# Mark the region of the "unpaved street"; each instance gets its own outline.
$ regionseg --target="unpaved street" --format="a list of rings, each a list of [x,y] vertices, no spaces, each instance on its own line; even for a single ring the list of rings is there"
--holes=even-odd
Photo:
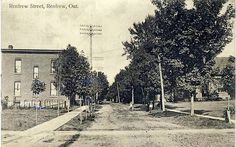
[[[79,147],[145,147],[180,147],[184,146],[199,147],[220,147],[225,146],[229,147],[234,146],[234,129],[219,129],[209,128],[201,129],[195,128],[194,124],[188,126],[181,123],[176,123],[176,114],[159,116],[160,117],[155,117],[147,112],[141,111],[129,111],[127,105],[119,104],[104,104],[100,110],[95,113],[97,113],[95,119],[89,127],[82,131],[75,130],[69,131],[44,131],[34,135],[28,136],[28,138],[23,138],[17,141],[11,142],[16,144],[8,144],[3,146],[12,147],[18,146],[21,147],[43,147],[47,146],[52,147],[62,147],[66,146]],[[5,132],[2,136],[14,135],[14,132]]]
[[[97,146],[118,146],[125,147],[129,146],[133,147],[138,146],[144,147],[145,146],[151,146],[155,147],[158,146],[162,147],[179,146],[202,146],[200,147],[209,146],[234,146],[234,134],[233,130],[201,129],[203,130],[192,129],[188,127],[174,124],[169,121],[168,122],[169,118],[162,118],[164,117],[157,118],[151,117],[147,112],[139,111],[129,111],[127,105],[117,104],[103,105],[103,108],[98,112],[99,114],[92,126],[85,131],[81,132],[77,140],[70,145],[74,147],[83,146]]]

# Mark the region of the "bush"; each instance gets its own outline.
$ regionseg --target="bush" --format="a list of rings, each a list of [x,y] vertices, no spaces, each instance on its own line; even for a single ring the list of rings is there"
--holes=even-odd
[[[2,109],[7,109],[8,105],[8,98],[10,97],[6,96],[5,96],[3,100],[1,100],[1,103]]]
[[[215,92],[210,93],[209,98],[206,99],[208,100],[213,101],[217,101],[222,99],[219,97],[219,93],[217,91],[213,91]]]

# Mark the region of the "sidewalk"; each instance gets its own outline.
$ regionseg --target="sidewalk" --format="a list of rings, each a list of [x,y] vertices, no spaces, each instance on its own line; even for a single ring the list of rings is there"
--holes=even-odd
[[[30,141],[33,137],[35,135],[40,135],[41,133],[45,133],[53,131],[60,127],[78,115],[85,110],[88,109],[88,106],[83,106],[81,107],[76,109],[76,110],[66,113],[65,114],[55,118],[29,129],[18,133],[13,136],[2,140],[2,143],[5,144],[13,142],[13,141],[22,142]]]

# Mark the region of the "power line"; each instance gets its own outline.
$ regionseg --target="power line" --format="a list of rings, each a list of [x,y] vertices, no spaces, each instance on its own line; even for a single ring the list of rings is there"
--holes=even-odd
[[[108,50],[99,52],[95,52],[98,54],[107,53],[115,51],[119,51],[121,50],[113,49],[112,50]]]
[[[81,24],[80,26],[80,30],[81,30],[80,34],[88,35],[90,39],[90,62],[91,68],[93,67],[92,60],[93,60],[92,51],[92,40],[94,35],[102,35],[101,30],[102,32],[102,26],[100,25],[89,25]]]

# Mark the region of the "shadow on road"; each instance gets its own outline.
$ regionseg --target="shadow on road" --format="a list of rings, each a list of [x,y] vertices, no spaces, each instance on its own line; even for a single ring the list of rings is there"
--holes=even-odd
[[[67,147],[71,144],[78,140],[78,139],[80,136],[80,134],[76,134],[74,135],[64,143],[58,146],[61,147]]]
[[[158,111],[153,113],[147,114],[153,117],[159,117],[157,118],[166,117],[175,117],[182,116],[186,116],[186,114],[177,113],[175,112],[168,111],[160,112],[162,111]]]

